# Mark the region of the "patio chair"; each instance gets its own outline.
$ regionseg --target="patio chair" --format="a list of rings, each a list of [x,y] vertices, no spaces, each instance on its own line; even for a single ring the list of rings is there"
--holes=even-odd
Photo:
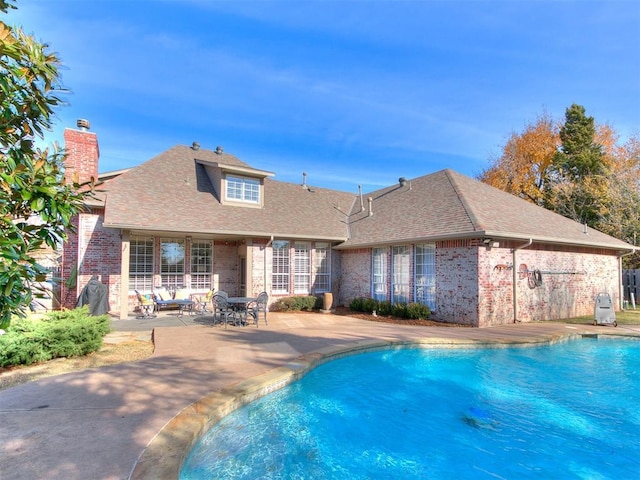
[[[248,305],[247,310],[248,315],[252,316],[254,320],[256,327],[258,327],[259,321],[260,312],[264,312],[264,322],[266,326],[267,324],[268,300],[269,296],[268,296],[267,292],[261,292],[255,301]]]
[[[219,321],[224,323],[225,329],[230,321],[235,325],[237,325],[239,320],[237,313],[229,304],[227,301],[227,296],[221,294],[221,292],[216,292],[212,297],[214,325],[216,322],[216,318],[218,315],[220,319]]]
[[[200,295],[192,295],[191,298],[194,302],[195,307],[195,311],[200,314],[210,313],[207,308],[209,302],[211,301],[215,292],[212,288],[211,290],[207,292],[204,296]]]
[[[135,317],[138,319],[154,318],[157,316],[154,314],[155,308],[155,304],[152,295],[148,295],[142,294],[136,290],[135,291],[138,302],[138,306],[139,314]]]

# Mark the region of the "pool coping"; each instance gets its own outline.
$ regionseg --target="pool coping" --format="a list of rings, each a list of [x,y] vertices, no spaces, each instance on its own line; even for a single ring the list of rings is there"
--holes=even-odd
[[[218,390],[190,404],[173,417],[151,440],[138,458],[129,476],[130,480],[178,479],[185,460],[194,445],[209,429],[223,418],[244,405],[282,388],[298,380],[318,366],[330,361],[352,355],[383,350],[418,348],[492,348],[531,347],[543,345],[552,345],[582,338],[615,337],[639,337],[635,334],[611,332],[582,332],[578,331],[551,335],[547,338],[528,338],[501,340],[485,340],[435,337],[395,340],[372,339],[354,342],[345,345],[324,347],[302,355],[296,359],[266,372]]]

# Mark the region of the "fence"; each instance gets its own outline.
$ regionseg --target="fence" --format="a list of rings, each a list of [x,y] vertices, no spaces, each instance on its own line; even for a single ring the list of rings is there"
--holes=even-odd
[[[640,270],[623,270],[622,274],[623,296],[625,301],[629,302],[630,306],[633,302],[637,306],[640,298]]]

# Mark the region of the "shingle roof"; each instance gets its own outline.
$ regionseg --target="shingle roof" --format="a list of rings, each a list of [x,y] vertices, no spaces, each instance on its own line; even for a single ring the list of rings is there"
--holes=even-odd
[[[531,239],[544,242],[603,247],[613,249],[630,250],[633,246],[592,229],[585,230],[581,224],[454,171],[447,169],[408,181],[405,186],[396,185],[364,195],[364,208],[361,212],[360,201],[356,205],[350,221],[350,239],[340,246],[344,248],[422,240],[426,241],[453,238],[469,238],[481,236],[510,239]],[[372,197],[372,216],[368,210],[367,197]]]
[[[304,238],[344,242],[338,248],[351,248],[398,243],[463,238],[491,237],[495,239],[519,239],[626,250],[633,249],[631,245],[591,229],[585,235],[583,225],[478,181],[448,169],[414,179],[363,195],[361,200],[356,194],[311,187],[264,178],[264,208],[252,208],[223,204],[218,199],[211,179],[202,163],[228,165],[250,169],[249,165],[232,155],[204,149],[195,150],[185,146],[176,146],[141,165],[105,182],[105,226],[143,231],[170,232],[236,237],[249,236],[288,238]],[[369,215],[369,196],[372,200]]]
[[[109,181],[106,194],[105,227],[200,234],[239,236],[246,235],[270,237],[309,238],[340,241],[347,238],[346,213],[350,210],[355,198],[354,194],[320,188],[304,188],[300,185],[265,178],[265,196],[263,209],[221,204],[215,194],[214,187],[204,167],[199,161],[252,168],[232,155],[201,149],[197,150],[184,146],[175,146],[167,151]]]

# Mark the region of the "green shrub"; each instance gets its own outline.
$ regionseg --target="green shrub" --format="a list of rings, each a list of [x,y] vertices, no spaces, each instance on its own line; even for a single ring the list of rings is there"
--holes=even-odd
[[[382,316],[388,316],[392,314],[393,310],[393,305],[390,301],[384,300],[385,301],[380,301],[378,302],[378,306],[377,313]]]
[[[407,304],[405,303],[397,303],[392,305],[392,316],[405,319],[408,318],[407,308]]]
[[[431,312],[429,307],[425,305],[418,303],[409,303],[406,308],[407,316],[406,318],[413,319],[423,319],[425,320],[429,318]]]
[[[357,297],[352,300],[349,305],[350,310],[358,312],[364,312],[363,305],[365,298],[361,297]]]
[[[309,311],[316,310],[322,307],[322,300],[315,296],[295,296],[291,297],[285,297],[277,300],[272,306],[272,310],[281,312],[290,311]]]
[[[379,303],[376,299],[365,297],[357,297],[351,301],[349,306],[350,310],[358,312],[368,313],[372,313],[374,310],[377,311],[379,310]]]
[[[109,325],[109,317],[105,315],[96,317],[88,315],[88,306],[77,309],[51,313],[41,320],[21,319],[12,322],[4,335],[0,335],[0,367],[12,365],[25,365],[50,360],[54,358],[80,356],[96,351],[102,346],[103,338],[110,330]]]
[[[371,298],[361,297],[357,297],[350,302],[349,306],[350,310],[357,312],[370,313],[374,311],[381,316],[391,316],[408,319],[427,319],[430,314],[430,310],[428,306],[417,303],[401,303],[393,304],[389,301],[378,301]]]

